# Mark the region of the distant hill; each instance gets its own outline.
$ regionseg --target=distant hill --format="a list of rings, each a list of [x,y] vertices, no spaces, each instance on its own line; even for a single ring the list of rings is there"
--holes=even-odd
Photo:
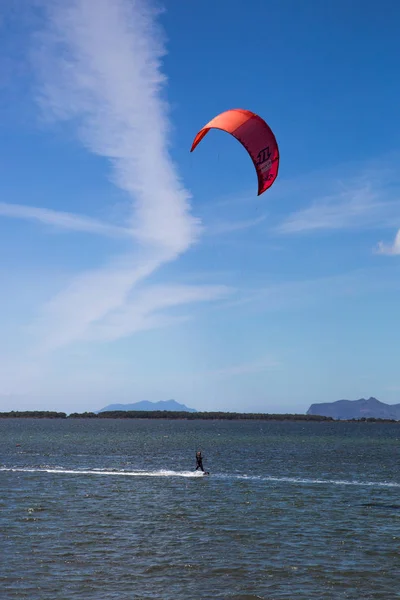
[[[107,411],[174,411],[197,412],[197,409],[190,408],[173,400],[166,401],[152,402],[145,401],[129,404],[112,404],[107,406],[96,412],[99,413]]]
[[[331,417],[335,419],[351,419],[370,418],[391,419],[400,420],[400,404],[390,405],[382,402],[371,396],[369,399],[361,399],[352,401],[348,400],[340,400],[333,402],[312,404],[308,410],[306,415],[317,415]]]

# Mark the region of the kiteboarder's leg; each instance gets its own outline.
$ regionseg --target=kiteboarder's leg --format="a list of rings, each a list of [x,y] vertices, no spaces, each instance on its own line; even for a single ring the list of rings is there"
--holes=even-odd
[[[202,462],[202,459],[197,459],[196,469],[195,470],[201,469],[203,472],[204,470]]]
[[[202,470],[204,470],[202,464],[202,458],[201,451],[197,451],[196,454],[196,468],[195,470],[197,471],[199,467]]]

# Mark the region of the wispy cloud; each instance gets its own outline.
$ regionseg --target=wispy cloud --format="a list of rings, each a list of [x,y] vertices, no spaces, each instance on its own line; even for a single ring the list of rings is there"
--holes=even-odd
[[[155,23],[156,12],[144,0],[99,0],[94,3],[87,0],[73,0],[67,3],[57,0],[44,6],[48,17],[48,28],[38,37],[41,44],[37,62],[43,83],[39,99],[46,111],[50,110],[55,118],[72,121],[77,126],[81,140],[89,150],[110,160],[113,181],[133,198],[133,210],[130,221],[140,242],[158,247],[164,257],[172,258],[189,247],[195,240],[198,233],[198,221],[190,215],[189,193],[182,185],[168,152],[168,136],[170,128],[166,105],[160,93],[167,78],[161,73],[161,59],[165,52],[162,33]]]
[[[105,323],[103,331],[112,329],[122,335],[131,328],[127,314],[133,319],[133,305],[129,304],[129,296],[136,285],[150,276],[165,263],[174,260],[196,242],[201,231],[200,224],[190,213],[190,194],[183,186],[168,152],[170,126],[166,103],[161,94],[166,79],[161,70],[161,60],[165,52],[162,33],[156,23],[156,12],[142,0],[70,0],[57,0],[43,5],[46,27],[35,36],[34,62],[38,71],[40,84],[38,99],[47,116],[51,114],[55,120],[70,121],[76,128],[80,139],[89,151],[108,159],[112,181],[132,199],[132,210],[124,226],[133,232],[138,246],[133,255],[114,258],[108,265],[80,275],[46,305],[35,326],[41,330],[46,348],[63,345],[85,337],[91,325],[105,319],[115,311],[125,316]],[[217,287],[214,291],[218,298],[221,290]],[[213,288],[209,288],[207,294],[211,298]]]
[[[377,161],[373,164],[353,165],[351,174],[349,166],[322,173],[308,174],[307,178],[300,179],[295,186],[290,182],[282,182],[281,188],[274,192],[277,196],[281,196],[281,201],[290,200],[290,205],[307,203],[307,206],[291,213],[273,230],[280,234],[293,234],[327,230],[353,230],[400,226],[400,182],[398,172],[399,156],[390,156],[384,161]]]
[[[121,227],[101,222],[95,219],[71,213],[17,204],[4,203],[0,203],[0,216],[18,219],[38,221],[56,228],[115,237],[128,236],[133,236],[133,232],[129,228]]]
[[[380,241],[377,246],[376,251],[377,254],[388,255],[400,255],[400,229],[396,235],[393,244],[385,244],[384,242]]]
[[[313,201],[310,207],[292,213],[276,228],[276,232],[284,234],[298,233],[323,230],[359,229],[365,227],[393,226],[393,221],[400,222],[400,201],[383,201],[379,191],[376,191],[369,185],[347,190]]]
[[[210,286],[164,285],[153,285],[146,288],[142,291],[137,292],[134,297],[120,310],[115,312],[102,322],[93,326],[88,332],[88,339],[105,340],[114,340],[142,330],[168,326],[186,320],[188,318],[169,314],[167,310],[179,306],[219,300],[224,298],[232,292],[230,288],[223,286]]]

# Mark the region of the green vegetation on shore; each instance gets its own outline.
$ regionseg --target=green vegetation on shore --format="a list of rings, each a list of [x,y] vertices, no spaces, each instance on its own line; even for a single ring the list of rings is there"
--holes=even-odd
[[[49,411],[12,411],[8,412],[0,412],[0,418],[49,418],[53,419],[58,418],[63,418],[63,419],[67,418],[67,414],[63,412]]]
[[[184,411],[107,411],[99,413],[88,412],[67,414],[63,412],[47,411],[12,411],[8,412],[0,412],[0,418],[40,418],[63,419],[79,419],[83,418],[98,419],[162,419],[205,420],[263,420],[286,421],[298,421],[331,422],[336,420],[331,417],[327,417],[318,415],[298,414],[241,413],[229,412],[198,412],[192,413]],[[393,419],[366,418],[365,417],[358,419],[349,419],[344,422],[352,422],[356,421],[367,422],[399,422]]]

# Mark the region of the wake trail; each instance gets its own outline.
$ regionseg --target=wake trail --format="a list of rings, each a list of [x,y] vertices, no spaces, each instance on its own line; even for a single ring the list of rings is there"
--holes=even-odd
[[[203,478],[203,473],[199,471],[188,471],[156,470],[152,471],[140,470],[129,471],[114,469],[116,470],[104,469],[72,469],[49,467],[34,468],[24,467],[0,467],[0,472],[42,473],[68,475],[86,475],[109,476],[136,477],[162,477]],[[258,482],[285,483],[297,485],[328,485],[351,486],[377,487],[400,488],[400,483],[394,482],[366,481],[325,479],[297,477],[282,477],[274,476],[230,474],[217,473],[210,476],[213,480],[242,480]]]
[[[22,468],[14,467],[6,468],[0,467],[0,471],[24,472],[31,473],[42,473],[59,474],[82,475],[125,476],[148,477],[187,477],[194,478],[203,477],[203,473],[196,471],[177,471],[167,470],[151,471],[139,470],[133,471],[96,469],[88,470],[56,468]]]
[[[277,482],[298,484],[321,485],[333,485],[356,486],[389,487],[400,488],[400,483],[394,482],[365,481],[347,480],[319,479],[310,478],[292,477],[261,476],[255,476],[237,475],[236,478],[247,480],[247,479],[273,482]]]

